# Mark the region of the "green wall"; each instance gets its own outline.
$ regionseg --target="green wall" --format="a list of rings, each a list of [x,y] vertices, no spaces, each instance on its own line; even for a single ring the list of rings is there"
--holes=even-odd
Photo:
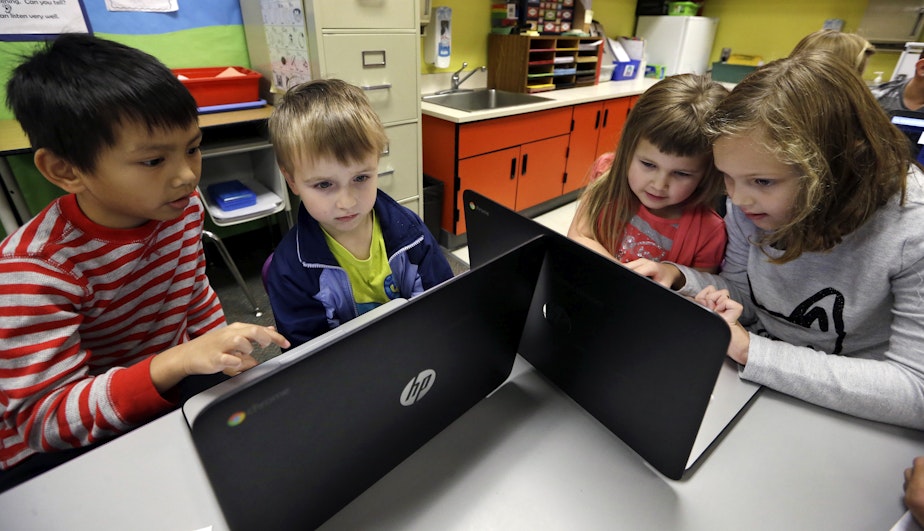
[[[868,5],[868,0],[704,0],[702,15],[720,19],[711,61],[717,61],[723,47],[730,47],[734,53],[761,56],[767,61],[786,56],[802,37],[821,28],[825,20],[837,18],[845,21],[844,31],[855,32]],[[487,64],[487,35],[490,30],[490,0],[433,0],[433,7],[446,6],[453,9],[452,53],[450,67],[441,69],[425,63],[420,71],[424,74],[456,71],[464,60],[472,67]],[[600,22],[610,37],[634,34],[636,0],[592,0],[594,19]],[[880,52],[873,56],[866,70],[865,77],[872,79],[877,71],[882,71],[888,80],[898,58],[898,53]]]

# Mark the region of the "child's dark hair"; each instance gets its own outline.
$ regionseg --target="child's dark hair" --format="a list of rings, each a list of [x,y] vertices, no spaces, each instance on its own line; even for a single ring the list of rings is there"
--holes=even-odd
[[[194,99],[172,71],[151,55],[125,45],[84,34],[64,34],[44,45],[15,69],[7,85],[7,102],[29,139],[33,149],[46,148],[83,171],[91,171],[104,148],[115,144],[117,127],[126,121],[133,121],[151,130],[185,128],[198,121],[198,110]]]
[[[709,123],[710,137],[714,140],[720,137],[748,136],[761,139],[763,147],[794,170],[799,177],[800,190],[792,207],[791,220],[756,243],[785,251],[772,262],[785,263],[807,252],[822,252],[830,250],[872,217],[878,209],[895,197],[904,200],[907,173],[914,162],[907,147],[907,139],[890,121],[853,66],[829,51],[817,50],[774,61],[749,74],[719,106]]]

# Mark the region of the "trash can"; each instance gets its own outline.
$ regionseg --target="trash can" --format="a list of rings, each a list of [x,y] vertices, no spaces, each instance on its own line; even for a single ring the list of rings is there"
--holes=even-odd
[[[436,179],[428,175],[424,174],[422,179],[423,183],[423,221],[436,240],[440,241],[440,223],[442,215],[442,208],[444,187],[443,182]]]

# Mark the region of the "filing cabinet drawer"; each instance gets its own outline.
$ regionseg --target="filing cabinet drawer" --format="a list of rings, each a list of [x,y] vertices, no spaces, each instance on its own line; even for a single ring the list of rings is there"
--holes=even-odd
[[[323,39],[323,60],[322,69],[325,77],[342,79],[363,88],[383,123],[412,120],[419,120],[418,53],[414,53],[419,39],[416,34],[324,34]]]
[[[419,30],[415,25],[416,16],[418,9],[417,2],[405,0],[315,0],[314,7],[318,25],[322,30],[335,29],[375,29],[382,28]]]
[[[415,123],[397,125],[386,127],[389,143],[387,153],[381,156],[379,163],[379,175],[378,186],[398,202],[420,195],[418,186],[421,179],[418,173],[418,151],[420,143],[419,130],[419,124]]]

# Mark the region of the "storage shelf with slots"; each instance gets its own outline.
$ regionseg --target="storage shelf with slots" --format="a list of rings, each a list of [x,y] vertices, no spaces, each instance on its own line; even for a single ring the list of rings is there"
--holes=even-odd
[[[597,83],[603,42],[595,37],[536,36],[489,34],[488,88],[525,93],[593,85]]]
[[[287,209],[288,196],[285,182],[277,166],[272,146],[264,132],[265,125],[257,121],[205,129],[201,146],[202,156],[202,175],[199,186],[199,193],[213,223],[219,227],[234,225],[274,215]],[[257,205],[229,211],[222,210],[209,196],[208,185],[231,180],[238,180],[257,194]]]

